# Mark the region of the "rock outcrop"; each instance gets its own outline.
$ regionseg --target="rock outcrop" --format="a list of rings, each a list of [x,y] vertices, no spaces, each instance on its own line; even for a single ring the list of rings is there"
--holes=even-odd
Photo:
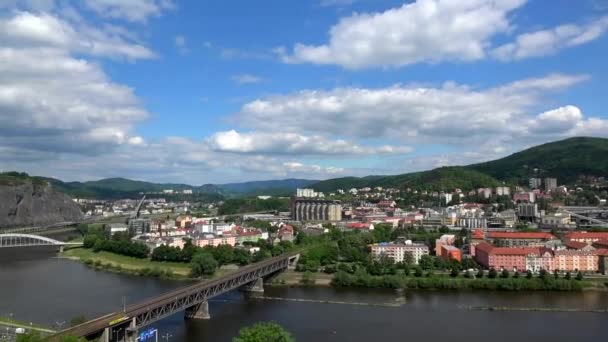
[[[50,185],[43,182],[33,182],[29,179],[16,184],[4,184],[0,183],[0,227],[19,226],[30,226],[80,220],[83,216],[82,212],[79,207],[70,197],[63,193],[57,191]]]

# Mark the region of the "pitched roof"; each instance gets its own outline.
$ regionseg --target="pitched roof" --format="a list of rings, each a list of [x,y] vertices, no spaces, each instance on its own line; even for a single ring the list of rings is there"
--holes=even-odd
[[[573,232],[566,234],[565,238],[568,240],[575,239],[608,239],[608,232],[591,232],[581,231],[579,232]]]
[[[503,238],[508,239],[506,238],[515,239],[556,239],[556,237],[550,233],[540,232],[488,232],[488,238]]]
[[[576,250],[581,249],[589,245],[587,243],[574,241],[568,240],[570,241],[567,241],[563,244],[569,249],[574,249]]]

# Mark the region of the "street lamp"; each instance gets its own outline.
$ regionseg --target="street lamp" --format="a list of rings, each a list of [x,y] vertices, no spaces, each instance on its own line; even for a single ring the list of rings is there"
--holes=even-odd
[[[168,342],[170,337],[171,337],[173,336],[168,333],[166,334],[162,336],[161,336],[164,340]]]

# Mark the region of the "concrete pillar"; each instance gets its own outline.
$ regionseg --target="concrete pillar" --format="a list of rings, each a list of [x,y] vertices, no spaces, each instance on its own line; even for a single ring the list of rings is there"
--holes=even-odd
[[[101,342],[110,342],[110,328],[105,328],[103,332],[98,341]]]
[[[185,319],[203,319],[205,320],[210,319],[210,315],[209,310],[208,301],[205,301],[201,303],[190,307],[185,310]]]
[[[134,316],[133,318],[130,325],[126,330],[125,335],[125,342],[136,342],[137,340],[138,334],[138,330],[136,327],[136,319]]]
[[[259,278],[254,281],[244,286],[243,289],[244,291],[256,293],[264,293],[264,291],[263,278]]]

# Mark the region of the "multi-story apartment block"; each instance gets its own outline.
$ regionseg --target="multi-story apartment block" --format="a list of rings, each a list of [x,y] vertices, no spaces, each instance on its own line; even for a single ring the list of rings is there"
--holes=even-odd
[[[544,179],[545,191],[551,191],[557,188],[557,179],[555,178],[546,178]]]
[[[418,265],[420,258],[424,255],[429,255],[429,248],[425,244],[419,243],[414,243],[408,240],[403,243],[380,243],[371,245],[371,253],[374,258],[378,258],[385,255],[395,262],[395,263],[403,261],[406,254],[411,254],[413,258],[414,263]]]
[[[537,189],[541,187],[542,182],[540,178],[530,178],[529,181],[529,187],[532,189]]]
[[[603,249],[597,250],[558,250],[554,251],[548,248],[540,247],[518,247],[514,248],[496,247],[486,242],[483,242],[476,246],[476,253],[475,257],[478,263],[487,268],[502,269],[524,271],[528,270],[536,272],[542,269],[551,272],[555,270],[566,272],[574,272],[578,271],[587,272],[604,272],[605,268],[605,260],[608,250]]]

